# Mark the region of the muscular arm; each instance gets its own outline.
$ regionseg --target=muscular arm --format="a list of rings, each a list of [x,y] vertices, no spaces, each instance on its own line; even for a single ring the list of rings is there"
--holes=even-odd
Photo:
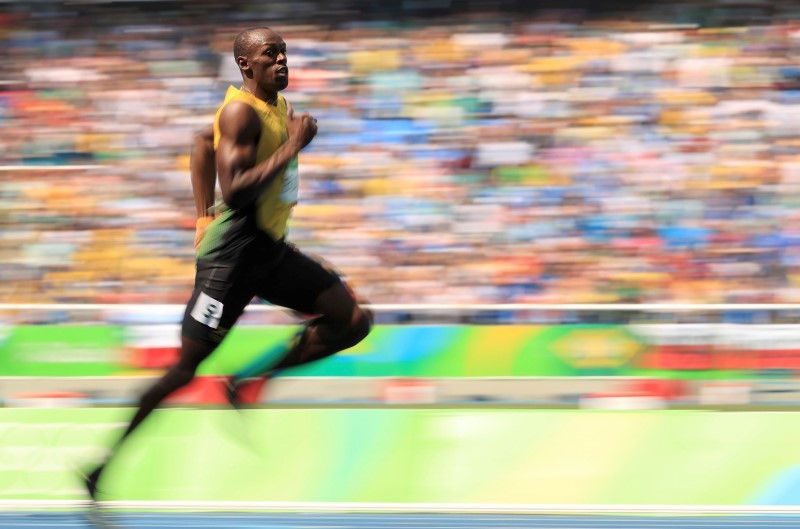
[[[191,181],[198,220],[209,215],[209,208],[214,205],[216,176],[215,157],[213,145],[213,127],[209,126],[196,133],[191,151],[190,164]]]
[[[217,168],[223,199],[232,209],[242,209],[252,204],[258,196],[279,174],[304,145],[301,138],[291,137],[284,143],[266,160],[256,166],[256,155],[259,136],[261,132],[261,124],[253,109],[244,103],[232,102],[223,109],[219,119],[219,124],[221,137],[216,151]]]

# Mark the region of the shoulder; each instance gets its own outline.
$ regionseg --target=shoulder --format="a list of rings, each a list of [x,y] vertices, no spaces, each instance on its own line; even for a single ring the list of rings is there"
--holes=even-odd
[[[235,136],[259,134],[261,127],[261,123],[255,110],[249,104],[239,101],[231,101],[222,108],[219,115],[219,124],[221,135]]]

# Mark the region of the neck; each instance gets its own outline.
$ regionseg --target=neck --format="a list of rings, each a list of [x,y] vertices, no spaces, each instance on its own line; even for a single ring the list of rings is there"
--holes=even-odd
[[[269,92],[262,89],[257,85],[248,85],[245,81],[242,85],[241,90],[247,92],[251,94],[255,97],[269,104],[274,105],[277,103],[277,99],[278,95],[277,92]]]

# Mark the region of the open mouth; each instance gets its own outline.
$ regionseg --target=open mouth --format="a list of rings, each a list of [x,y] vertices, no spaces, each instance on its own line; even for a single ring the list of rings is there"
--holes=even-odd
[[[279,76],[287,76],[289,71],[287,67],[280,67],[276,69],[275,74]]]

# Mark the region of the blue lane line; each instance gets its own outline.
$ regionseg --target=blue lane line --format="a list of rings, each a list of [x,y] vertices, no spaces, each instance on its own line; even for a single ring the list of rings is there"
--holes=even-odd
[[[480,529],[484,527],[511,529],[537,528],[542,529],[742,529],[787,529],[800,527],[800,516],[788,515],[692,516],[527,515],[400,514],[236,513],[121,513],[112,511],[103,514],[104,520],[116,528],[179,529],[199,529],[214,528],[237,529],[432,529]],[[82,513],[26,513],[0,512],[0,528],[53,528],[68,527],[78,529],[91,527]]]

